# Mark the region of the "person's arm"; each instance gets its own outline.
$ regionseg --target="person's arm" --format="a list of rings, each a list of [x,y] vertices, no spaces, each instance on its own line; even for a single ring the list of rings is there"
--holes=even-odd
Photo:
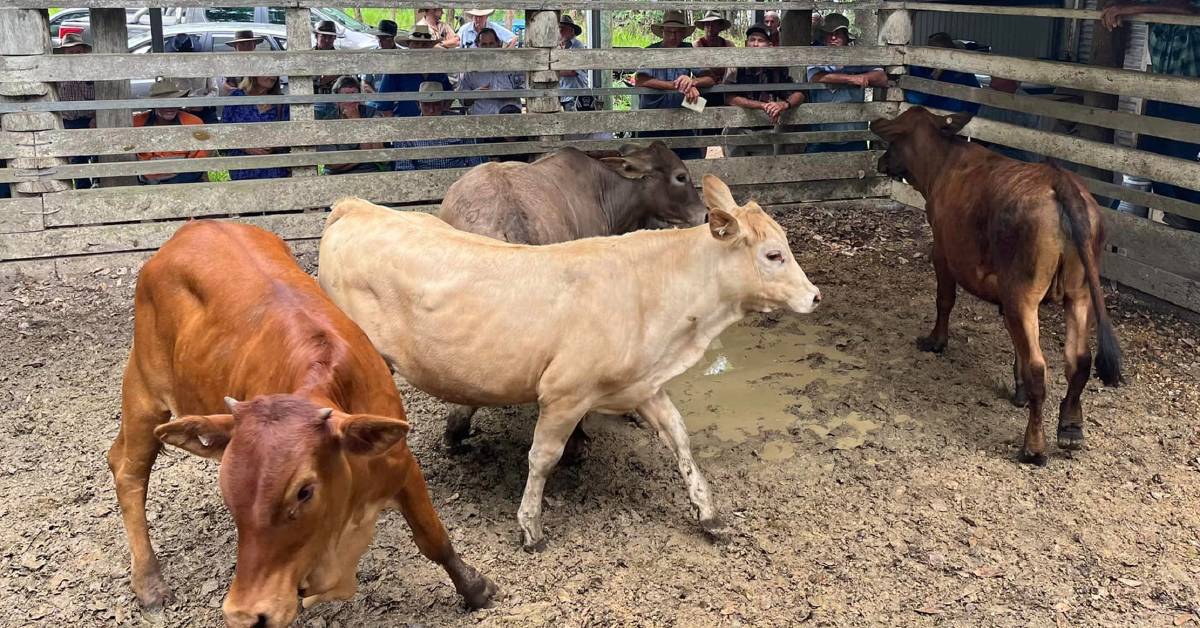
[[[1101,20],[1107,29],[1112,30],[1122,25],[1123,17],[1141,14],[1157,14],[1190,15],[1200,13],[1199,9],[1188,0],[1164,0],[1157,3],[1129,3],[1121,2],[1107,6],[1102,13]]]
[[[764,110],[766,103],[740,95],[734,95],[727,101],[730,105],[746,109],[755,110]]]
[[[674,83],[660,79],[654,78],[648,74],[637,72],[634,77],[634,86],[665,91],[675,91],[676,87]]]

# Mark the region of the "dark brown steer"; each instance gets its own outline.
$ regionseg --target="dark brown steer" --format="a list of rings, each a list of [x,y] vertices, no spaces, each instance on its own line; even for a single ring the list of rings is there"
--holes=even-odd
[[[132,586],[143,606],[156,607],[171,599],[148,535],[145,504],[149,474],[162,442],[220,462],[219,485],[238,529],[238,555],[234,578],[223,608],[230,626],[284,626],[296,618],[298,592],[306,607],[318,601],[351,598],[356,590],[356,564],[370,543],[380,509],[396,506],[403,512],[422,554],[444,567],[470,607],[484,606],[494,591],[492,583],[458,558],[432,505],[422,473],[405,441],[409,426],[388,368],[363,332],[330,301],[277,237],[254,226],[199,220],[184,226],[143,266],[136,288],[133,346],[122,384],[122,427],[108,454],[132,555]]]
[[[520,162],[492,162],[472,168],[448,189],[437,216],[461,230],[516,244],[544,245],[590,237],[622,234],[642,228],[689,227],[704,223],[707,211],[683,161],[660,140],[642,148],[624,146],[620,152],[601,156],[567,147],[528,164]],[[447,416],[446,443],[454,447],[470,434],[475,407],[455,405]],[[575,464],[586,452],[588,438],[579,425],[571,437],[563,462]]]
[[[969,115],[939,116],[916,106],[894,119],[875,120],[870,128],[890,145],[878,164],[881,173],[906,179],[924,196],[933,238],[933,262],[937,279],[937,318],[932,333],[916,342],[922,351],[941,352],[947,344],[949,315],[954,305],[958,285],[987,302],[998,303],[1015,348],[1013,403],[1029,406],[1029,419],[1020,456],[1022,461],[1045,465],[1046,453],[1041,411],[1045,396],[1045,363],[1039,344],[1039,304],[1048,298],[1064,304],[1067,337],[1064,346],[1068,391],[1060,406],[1057,436],[1060,448],[1079,449],[1084,442],[1081,396],[1093,362],[1088,345],[1089,316],[1094,316],[1098,332],[1097,374],[1106,385],[1117,386],[1121,375],[1121,353],[1105,308],[1097,267],[1104,235],[1100,210],[1078,177],[1054,165],[1024,163],[999,155],[956,135],[970,119]]]

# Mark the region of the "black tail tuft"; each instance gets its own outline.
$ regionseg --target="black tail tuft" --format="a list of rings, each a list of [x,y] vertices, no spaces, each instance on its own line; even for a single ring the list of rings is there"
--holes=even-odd
[[[1053,187],[1061,209],[1061,217],[1065,222],[1066,229],[1084,265],[1095,318],[1097,324],[1098,352],[1096,363],[1096,373],[1106,386],[1118,386],[1121,379],[1121,351],[1105,307],[1104,294],[1100,284],[1099,271],[1095,251],[1098,247],[1092,247],[1092,227],[1087,203],[1069,174],[1056,164],[1050,164],[1055,171]]]

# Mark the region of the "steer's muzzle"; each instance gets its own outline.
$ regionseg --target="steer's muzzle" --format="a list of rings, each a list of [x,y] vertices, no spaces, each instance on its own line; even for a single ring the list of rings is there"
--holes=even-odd
[[[232,595],[226,597],[223,607],[226,624],[231,628],[283,628],[291,625],[297,615],[298,598],[294,594],[289,598],[281,598],[277,597],[263,598],[243,604]]]

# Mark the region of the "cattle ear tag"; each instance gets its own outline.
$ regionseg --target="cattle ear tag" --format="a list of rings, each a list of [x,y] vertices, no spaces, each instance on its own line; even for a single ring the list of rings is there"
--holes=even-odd
[[[945,118],[945,122],[948,126],[953,124],[953,118],[949,116]]]

